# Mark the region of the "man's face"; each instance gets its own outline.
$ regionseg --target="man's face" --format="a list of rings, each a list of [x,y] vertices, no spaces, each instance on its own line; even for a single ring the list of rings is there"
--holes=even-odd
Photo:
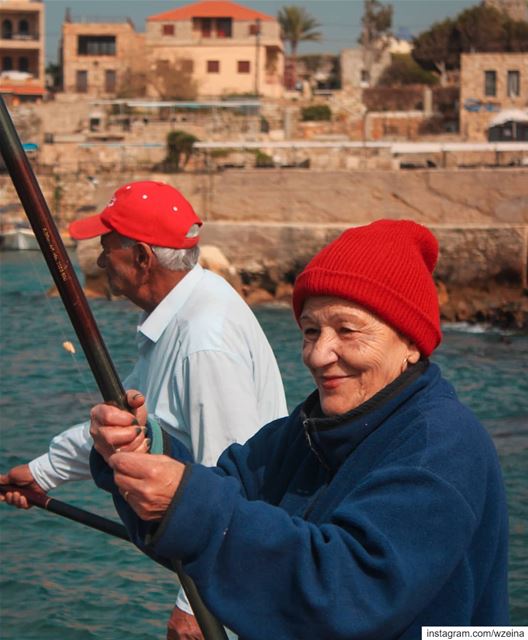
[[[334,297],[313,297],[306,300],[299,322],[303,333],[303,361],[310,371],[318,387],[322,411],[326,415],[339,415],[354,409],[374,395],[398,376],[409,362],[416,362],[420,356],[417,348],[369,311],[352,302]]]
[[[133,245],[129,246],[122,246],[120,236],[113,231],[102,236],[100,241],[102,250],[97,260],[98,266],[105,270],[111,291],[115,295],[123,295],[130,299],[134,291],[136,272],[134,261]]]

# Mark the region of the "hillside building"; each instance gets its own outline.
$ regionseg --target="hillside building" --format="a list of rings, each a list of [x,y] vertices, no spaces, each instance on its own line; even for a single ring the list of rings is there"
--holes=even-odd
[[[61,60],[63,92],[68,93],[77,93],[100,97],[114,97],[119,94],[131,72],[141,72],[144,65],[144,35],[136,31],[133,23],[129,20],[125,22],[72,22],[68,17],[62,25]]]
[[[486,141],[490,124],[500,113],[509,110],[526,110],[528,106],[528,53],[471,53],[461,55],[460,96],[460,134],[467,140]]]
[[[0,5],[0,93],[13,96],[18,99],[35,99],[43,96],[45,92],[44,3],[40,0],[1,0]]]
[[[232,94],[240,95],[251,94],[272,97],[281,97],[283,88],[284,56],[278,21],[273,17],[230,1],[221,0],[198,2],[149,17],[146,26],[146,55],[152,71],[161,64],[171,68],[177,65],[191,75],[199,96],[211,98]]]

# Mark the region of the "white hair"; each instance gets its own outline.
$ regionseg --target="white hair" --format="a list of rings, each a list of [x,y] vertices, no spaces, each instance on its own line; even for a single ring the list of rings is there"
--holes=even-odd
[[[149,245],[156,256],[160,265],[164,268],[173,271],[189,271],[197,264],[200,251],[198,245],[185,249],[179,249]],[[193,224],[186,235],[187,238],[198,237],[200,227],[198,224]],[[121,246],[131,246],[138,241],[119,234]]]

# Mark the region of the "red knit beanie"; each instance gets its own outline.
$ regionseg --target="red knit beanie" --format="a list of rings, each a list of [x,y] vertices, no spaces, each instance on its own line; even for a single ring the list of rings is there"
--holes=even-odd
[[[393,328],[413,341],[424,356],[429,356],[441,340],[438,299],[432,275],[438,256],[438,242],[427,228],[409,220],[380,220],[368,225],[349,229],[320,251],[308,264],[296,280],[293,295],[293,310],[298,323],[306,298],[316,296],[334,296],[350,300],[370,310]]]

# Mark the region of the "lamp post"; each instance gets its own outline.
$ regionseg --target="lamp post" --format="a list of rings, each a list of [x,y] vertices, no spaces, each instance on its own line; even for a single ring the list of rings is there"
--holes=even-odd
[[[256,96],[259,96],[259,90],[260,80],[259,76],[260,56],[260,41],[261,23],[261,19],[257,17],[255,27],[255,34],[256,38],[255,43],[256,43],[255,62],[255,81],[254,92]]]

